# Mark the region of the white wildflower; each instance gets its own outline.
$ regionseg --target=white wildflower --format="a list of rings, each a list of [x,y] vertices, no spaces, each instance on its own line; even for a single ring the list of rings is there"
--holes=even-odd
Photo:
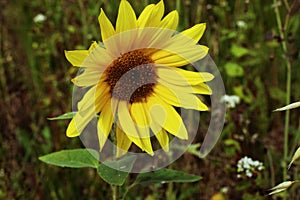
[[[247,28],[247,25],[245,21],[240,20],[239,19],[236,23],[239,28]]]
[[[240,103],[240,98],[238,96],[234,95],[225,95],[221,98],[221,102],[226,104],[228,108],[232,108],[236,107],[236,105]]]
[[[37,23],[44,22],[46,20],[46,16],[42,14],[37,14],[33,19],[34,22]]]
[[[255,161],[250,158],[246,156],[244,157],[238,161],[237,166],[237,177],[240,178],[245,177],[245,176],[250,178],[254,176],[253,175],[258,173],[258,172],[263,170],[264,168],[263,163],[260,162],[256,160]]]

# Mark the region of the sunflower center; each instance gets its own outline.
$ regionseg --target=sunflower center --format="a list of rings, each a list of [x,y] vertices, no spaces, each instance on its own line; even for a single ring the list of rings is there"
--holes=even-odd
[[[108,67],[105,72],[107,77],[105,81],[110,85],[110,92],[113,97],[122,100],[128,101],[131,103],[145,101],[148,96],[153,92],[153,87],[157,81],[156,82],[157,77],[154,65],[152,59],[141,50],[134,50],[124,54],[113,61]]]

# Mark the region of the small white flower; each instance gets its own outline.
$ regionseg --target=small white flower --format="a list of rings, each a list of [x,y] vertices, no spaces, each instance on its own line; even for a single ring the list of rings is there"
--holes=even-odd
[[[240,103],[240,98],[238,96],[234,95],[225,95],[221,98],[221,102],[226,104],[228,108],[232,108],[236,107],[236,105]]]
[[[251,178],[253,174],[252,173],[250,170],[246,170],[246,176]]]
[[[247,28],[247,25],[245,21],[240,20],[239,19],[236,23],[239,28]]]
[[[34,22],[37,23],[44,22],[46,20],[46,16],[42,14],[37,14],[33,19]]]
[[[265,168],[262,166],[258,166],[257,170],[258,169],[260,171],[261,171]]]
[[[245,177],[245,176],[250,178],[254,175],[252,174],[257,174],[258,172],[263,170],[264,168],[263,163],[260,163],[262,162],[251,160],[253,159],[246,156],[244,157],[238,161],[237,166],[237,173],[238,173],[237,177],[240,178]]]
[[[220,192],[221,190],[221,193],[225,194],[228,193],[229,189],[228,187],[225,187],[221,188]]]

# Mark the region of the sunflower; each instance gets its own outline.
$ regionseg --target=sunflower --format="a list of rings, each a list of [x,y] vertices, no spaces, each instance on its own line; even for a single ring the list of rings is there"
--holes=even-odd
[[[93,42],[88,50],[65,51],[66,58],[74,66],[80,67],[85,70],[71,81],[77,86],[89,88],[82,98],[78,103],[78,111],[69,124],[66,133],[69,138],[79,136],[88,123],[97,115],[97,132],[101,152],[113,127],[115,127],[115,136],[117,148],[116,154],[117,158],[127,152],[132,143],[150,155],[154,155],[150,138],[152,133],[165,151],[169,151],[169,134],[184,140],[188,139],[188,134],[185,126],[178,112],[176,112],[175,107],[205,111],[209,108],[200,100],[197,94],[211,94],[211,89],[204,83],[213,79],[213,75],[209,73],[188,71],[180,68],[203,58],[208,53],[208,48],[197,43],[201,37],[206,27],[205,23],[195,25],[191,28],[179,33],[175,31],[178,24],[178,11],[172,11],[164,17],[164,4],[162,0],[156,4],[151,4],[145,7],[138,18],[127,0],[121,0],[119,7],[115,28],[107,17],[102,9],[98,18],[102,37],[102,43]]]

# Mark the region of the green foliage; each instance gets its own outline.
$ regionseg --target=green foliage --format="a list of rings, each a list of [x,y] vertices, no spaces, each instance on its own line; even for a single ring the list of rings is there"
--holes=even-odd
[[[244,75],[244,71],[242,67],[239,64],[231,62],[227,62],[229,63],[226,63],[224,67],[228,76],[231,77],[240,77]]]
[[[165,0],[167,12],[179,8],[180,17],[178,30],[182,30],[204,21],[208,27],[199,43],[207,45],[210,49],[209,53],[219,68],[228,94],[235,94],[241,98],[241,103],[234,108],[228,110],[223,135],[213,152],[204,160],[199,160],[195,155],[199,146],[192,146],[189,150],[192,154],[185,155],[171,166],[175,169],[203,175],[203,180],[196,184],[187,183],[172,185],[175,198],[185,197],[184,192],[193,194],[188,199],[209,199],[224,187],[229,189],[223,194],[229,199],[264,199],[267,189],[282,181],[282,170],[280,166],[283,161],[282,147],[283,143],[284,113],[271,112],[277,108],[286,105],[286,58],[292,63],[291,102],[299,101],[300,97],[300,57],[299,52],[300,42],[299,31],[300,27],[299,4],[295,1],[280,1],[279,9],[282,21],[290,20],[284,29],[284,38],[280,38],[273,6],[271,1],[235,1],[231,0],[213,1],[200,1],[196,0],[178,1]],[[57,168],[46,165],[37,159],[41,155],[63,149],[73,149],[82,148],[81,140],[66,138],[65,133],[67,121],[47,120],[48,116],[56,116],[71,111],[72,85],[70,81],[75,75],[77,69],[71,67],[63,55],[63,50],[87,49],[91,42],[101,40],[97,18],[101,7],[105,10],[110,20],[115,21],[119,0],[87,0],[69,1],[49,0],[13,1],[1,1],[0,48],[0,134],[1,147],[0,152],[0,199],[7,199],[102,199],[109,199],[111,192],[106,182],[99,179],[95,164],[88,163],[93,169],[86,168],[78,170]],[[236,161],[245,155],[250,156],[264,163],[266,169],[260,176],[252,179],[240,180],[236,178]],[[289,133],[289,157],[285,162],[290,162],[299,145],[299,108],[295,108],[291,113]],[[130,190],[129,199],[157,199],[166,197],[154,192],[158,188],[162,194],[166,192],[167,184],[162,185],[158,184],[154,187],[146,187],[142,190]],[[205,132],[207,119],[201,116],[201,123],[195,143],[202,143],[201,137]],[[299,161],[295,160],[287,176],[299,179]],[[140,12],[147,3],[158,3],[154,0],[144,1],[129,1]],[[290,199],[298,199],[299,188],[295,187],[288,191]],[[46,17],[45,21],[33,22],[34,17],[40,13]],[[282,50],[282,40],[287,43],[288,53]],[[134,175],[130,175],[125,185],[134,182]],[[59,118],[72,119],[72,114]],[[290,9],[285,8],[285,2],[288,2]]]
[[[89,167],[96,168],[98,167],[98,159],[99,155],[97,151],[90,149],[74,149],[70,150],[64,150],[52,153],[39,157],[40,160],[48,164],[54,165],[62,167],[79,168]]]
[[[138,184],[145,185],[159,183],[164,184],[162,183],[175,182],[194,182],[200,180],[202,177],[185,173],[181,171],[179,171],[168,169],[160,169],[152,172],[142,173],[138,175],[136,181],[131,185],[134,186]]]
[[[99,165],[97,170],[100,177],[109,184],[121,186],[123,185],[127,177],[133,166],[136,159],[136,156],[129,156],[125,157],[120,159],[121,160],[106,161]]]
[[[180,171],[168,169],[160,169],[155,171],[144,173],[139,174],[136,179],[128,188],[124,195],[124,197],[126,197],[128,192],[133,188],[138,185],[143,185],[143,186],[147,185],[158,184],[163,184],[176,182],[179,183],[186,183],[199,181],[203,177],[190,174]],[[182,196],[185,195],[187,196],[191,194],[187,191],[186,190]],[[171,198],[171,196],[170,191],[165,194],[170,198]]]
[[[100,164],[98,160],[99,156],[98,152],[92,149],[74,149],[70,150],[64,150],[52,153],[39,157],[40,160],[48,164],[57,166],[61,167],[78,168],[96,168],[98,174],[103,180],[112,185],[122,186],[129,174],[135,162],[136,156],[126,156],[122,158],[115,160],[108,160]],[[189,174],[179,171],[167,169],[161,169],[153,172],[143,173],[138,175],[135,181],[129,188],[129,189],[139,184],[144,185],[154,184],[158,183],[181,182],[194,182],[199,180],[202,178],[199,176]]]

